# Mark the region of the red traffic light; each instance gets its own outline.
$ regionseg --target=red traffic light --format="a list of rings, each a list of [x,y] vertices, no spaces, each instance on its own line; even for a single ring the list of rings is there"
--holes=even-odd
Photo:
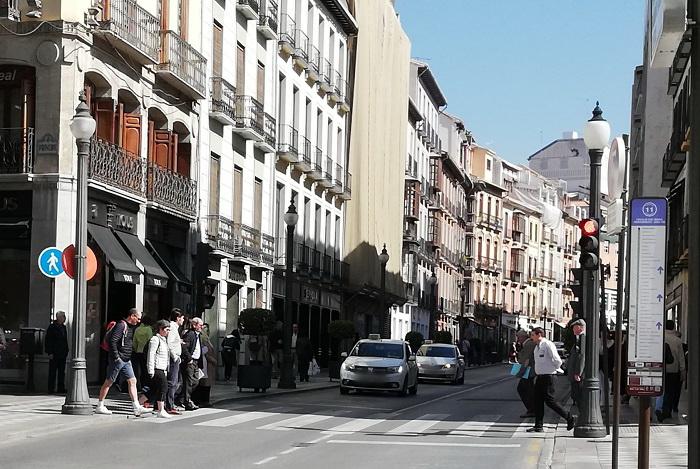
[[[597,236],[598,234],[599,228],[597,220],[593,219],[582,219],[578,225],[582,233],[582,236]]]

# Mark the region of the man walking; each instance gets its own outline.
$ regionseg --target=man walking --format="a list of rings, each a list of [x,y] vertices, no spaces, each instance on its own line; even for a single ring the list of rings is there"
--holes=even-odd
[[[47,328],[45,339],[45,351],[49,357],[48,393],[53,394],[55,390],[60,394],[66,392],[65,387],[65,369],[66,361],[69,350],[67,336],[67,330],[65,325],[66,315],[63,311],[56,312],[56,319]],[[56,378],[58,381],[58,385],[56,389]]]
[[[571,395],[574,405],[580,408],[582,393],[583,374],[585,366],[585,330],[586,324],[584,319],[580,318],[572,322],[571,324],[574,335],[574,343],[571,349],[567,364],[567,375],[569,379],[571,388]]]
[[[133,337],[134,331],[141,319],[141,313],[135,308],[131,308],[124,319],[117,322],[109,332],[106,338],[109,346],[108,357],[107,377],[101,388],[95,413],[109,415],[113,413],[105,406],[104,401],[113,383],[122,375],[127,381],[129,394],[132,400],[134,416],[138,416],[148,411],[139,404],[136,386],[136,380],[131,361],[133,346]]]
[[[545,404],[567,421],[567,430],[569,431],[575,427],[576,419],[569,413],[565,412],[561,406],[556,401],[554,397],[554,377],[559,370],[562,364],[562,360],[559,355],[554,344],[545,338],[543,328],[537,327],[531,332],[531,338],[536,345],[534,350],[535,370],[536,374],[534,392],[535,418],[535,426],[527,430],[527,432],[543,432],[544,408]]]
[[[521,366],[520,379],[518,383],[517,390],[521,400],[526,408],[526,413],[520,416],[522,418],[530,418],[535,417],[534,396],[534,379],[535,375],[534,368],[534,351],[536,344],[528,336],[527,330],[518,330],[516,337],[516,341],[521,347],[516,359]],[[529,367],[529,371],[525,377],[525,372]]]
[[[180,376],[180,369],[182,349],[182,341],[179,333],[179,329],[184,322],[185,317],[180,309],[176,308],[171,310],[169,332],[167,336],[167,342],[169,353],[169,365],[167,377],[168,382],[168,386],[166,398],[166,412],[170,414],[179,414],[175,402],[175,397],[179,386]]]
[[[201,376],[200,371],[203,366],[203,356],[202,349],[201,332],[203,328],[203,322],[201,318],[195,317],[191,319],[191,329],[183,337],[183,344],[182,351],[184,391],[183,398],[185,409],[190,411],[199,409],[191,399],[193,390],[197,387]]]
[[[685,355],[682,342],[675,331],[675,322],[672,320],[666,320],[664,342],[665,378],[662,410],[656,410],[656,415],[659,422],[672,417],[672,411],[674,406],[679,401],[682,388],[682,383],[685,378]]]

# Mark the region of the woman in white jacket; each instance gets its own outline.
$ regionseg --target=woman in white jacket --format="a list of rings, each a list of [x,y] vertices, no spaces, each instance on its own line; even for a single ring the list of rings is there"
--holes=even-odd
[[[148,373],[151,380],[152,391],[157,403],[157,417],[164,418],[169,418],[170,416],[166,411],[164,405],[168,388],[167,373],[169,362],[169,351],[167,339],[170,329],[170,323],[165,320],[159,320],[155,326],[157,333],[150,340],[148,344],[147,367]]]

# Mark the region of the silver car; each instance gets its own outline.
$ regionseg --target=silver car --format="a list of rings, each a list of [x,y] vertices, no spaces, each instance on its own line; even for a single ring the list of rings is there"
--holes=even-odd
[[[428,343],[421,346],[416,354],[417,365],[419,372],[419,379],[424,380],[449,381],[454,384],[463,384],[465,365],[464,358],[460,353],[456,346],[447,344],[436,344]]]
[[[410,394],[415,395],[417,391],[418,377],[418,370],[415,357],[412,353],[408,344],[401,340],[380,339],[378,335],[370,335],[369,339],[360,340],[354,347],[341,366],[340,375],[340,394],[347,394],[351,389],[360,390],[378,390],[395,391],[404,396]]]

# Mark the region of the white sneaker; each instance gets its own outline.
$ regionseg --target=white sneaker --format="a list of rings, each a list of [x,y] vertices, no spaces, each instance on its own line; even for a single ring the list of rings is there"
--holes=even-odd
[[[111,411],[103,404],[98,404],[95,409],[94,412],[95,414],[108,415],[112,415],[112,411]]]
[[[145,413],[151,412],[151,409],[148,409],[140,405],[134,405],[133,408],[133,412],[134,416],[138,417]]]
[[[173,417],[164,410],[161,411],[157,413],[157,418],[171,418]]]

